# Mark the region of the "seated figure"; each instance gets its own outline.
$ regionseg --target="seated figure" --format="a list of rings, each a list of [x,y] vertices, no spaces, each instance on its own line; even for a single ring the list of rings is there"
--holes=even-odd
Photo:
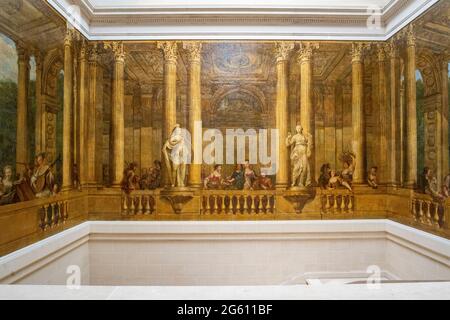
[[[222,166],[220,165],[216,165],[214,166],[214,170],[204,181],[204,188],[207,189],[221,189],[222,185],[223,185],[222,172]]]
[[[378,188],[377,177],[377,172],[378,168],[376,167],[372,167],[369,172],[368,175],[368,179],[367,181],[368,185],[374,189],[376,189]]]
[[[329,190],[330,189],[336,189],[342,187],[346,188],[347,190],[352,191],[351,185],[342,177],[342,173],[336,172],[335,170],[331,170],[330,173],[330,177],[328,185]]]
[[[320,172],[321,172],[318,182],[320,188],[323,189],[327,189],[328,187],[329,182],[330,178],[331,168],[329,163],[325,163],[327,164],[322,165]]]
[[[33,174],[31,178],[31,186],[34,192],[36,198],[42,198],[49,197],[52,195],[54,187],[54,177],[51,171],[52,166],[47,164],[46,154],[42,153],[38,155],[37,154],[35,168]]]
[[[161,171],[162,165],[160,161],[155,159],[154,164],[154,165],[149,172],[148,183],[147,185],[149,190],[154,190],[161,187]]]
[[[15,183],[13,180],[13,174],[12,167],[10,166],[5,166],[3,170],[3,176],[0,180],[0,205],[12,204],[12,203],[16,202],[16,194]]]
[[[121,183],[121,187],[123,191],[127,194],[129,194],[133,191],[135,190],[139,190],[140,187],[139,182],[140,181],[139,177],[136,173],[137,164],[135,163],[130,163],[124,171],[123,179],[122,179]]]
[[[269,190],[273,189],[273,184],[272,179],[266,176],[267,175],[263,173],[258,177],[257,177],[254,183],[253,188],[255,190]]]
[[[425,167],[419,181],[419,191],[426,194],[430,195],[433,199],[437,201],[441,201],[445,199],[445,197],[439,192],[437,184],[437,180],[435,176],[434,178],[433,172],[430,167]]]
[[[241,164],[237,164],[235,169],[232,175],[226,179],[225,184],[231,188],[232,189],[238,190],[242,190],[244,189],[245,179],[244,174],[243,167]]]

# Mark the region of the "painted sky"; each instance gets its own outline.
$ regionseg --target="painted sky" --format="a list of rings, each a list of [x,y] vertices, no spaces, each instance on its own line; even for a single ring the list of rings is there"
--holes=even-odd
[[[15,43],[10,39],[2,34],[0,34],[0,81],[9,80],[17,83],[18,66],[17,68],[17,55]],[[36,70],[34,57],[30,57],[30,79],[35,81],[36,77]]]

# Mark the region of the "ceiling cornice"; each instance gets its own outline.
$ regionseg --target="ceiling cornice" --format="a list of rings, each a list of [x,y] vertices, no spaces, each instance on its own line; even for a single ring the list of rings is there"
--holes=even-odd
[[[75,27],[89,40],[181,40],[188,39],[221,40],[338,40],[385,41],[440,0],[391,0],[379,12],[380,28],[367,28],[367,22],[373,11],[363,7],[345,7],[339,8],[287,6],[217,6],[142,6],[137,7],[111,6],[95,7],[91,0],[47,0],[63,17],[72,21]],[[73,3],[79,6],[78,16],[73,19]]]

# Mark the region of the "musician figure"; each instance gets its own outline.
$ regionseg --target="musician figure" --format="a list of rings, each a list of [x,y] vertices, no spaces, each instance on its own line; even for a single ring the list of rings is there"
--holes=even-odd
[[[39,153],[36,158],[36,165],[35,169],[31,178],[31,185],[35,193],[35,198],[41,198],[50,197],[52,194],[54,183],[54,177],[51,171],[51,166],[47,165],[46,156],[44,153]]]

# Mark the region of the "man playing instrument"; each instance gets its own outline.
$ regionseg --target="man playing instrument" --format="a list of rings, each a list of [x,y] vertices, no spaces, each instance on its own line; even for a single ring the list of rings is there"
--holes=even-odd
[[[31,185],[35,194],[36,198],[41,198],[50,197],[52,194],[54,183],[54,177],[51,171],[51,167],[47,163],[45,154],[43,153],[36,156],[36,165],[35,169],[31,178]]]

